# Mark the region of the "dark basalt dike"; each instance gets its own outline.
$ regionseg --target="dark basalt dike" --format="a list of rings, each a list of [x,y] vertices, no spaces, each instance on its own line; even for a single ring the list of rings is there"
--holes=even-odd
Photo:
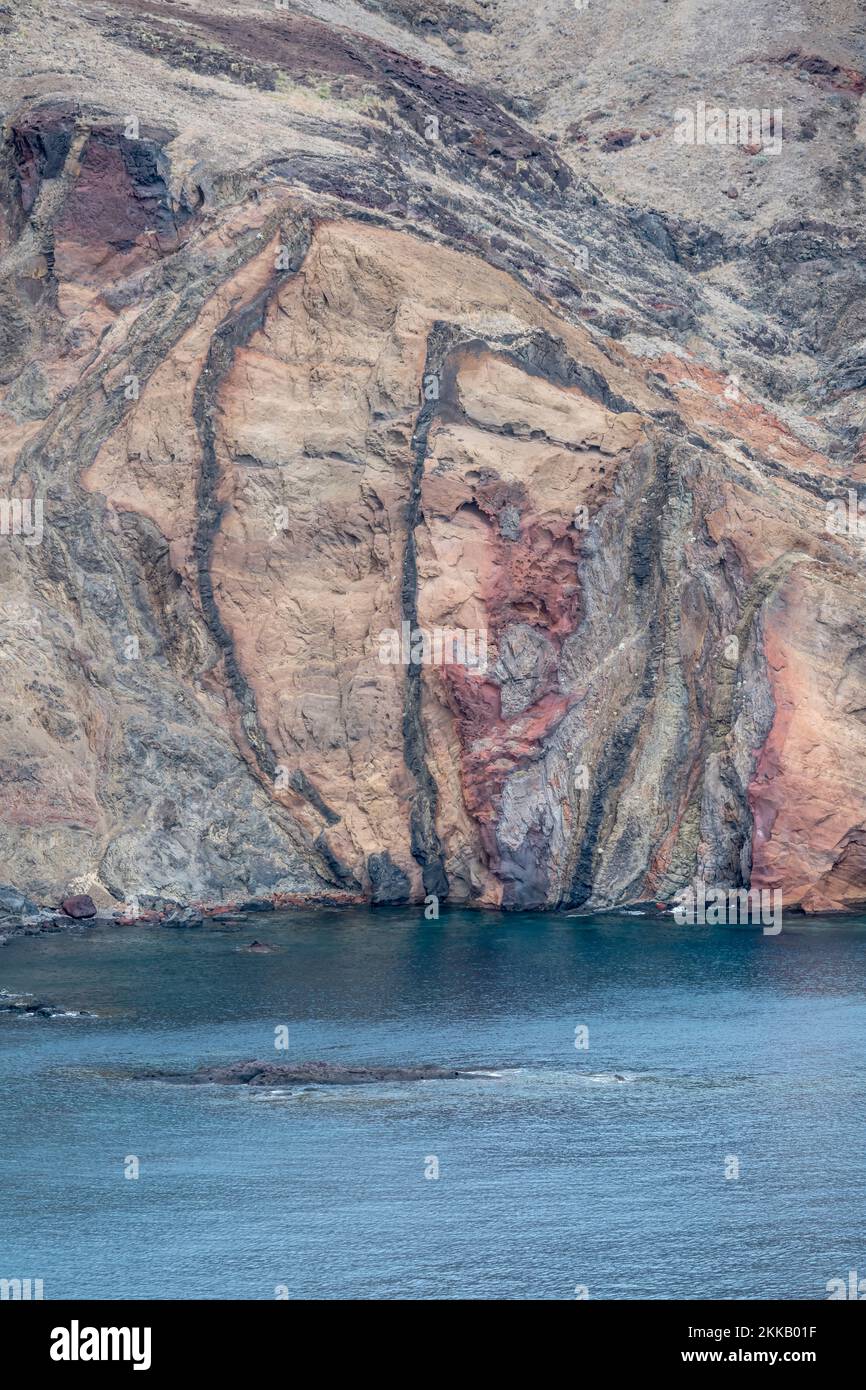
[[[625,0],[580,13],[563,0],[534,15],[510,0],[444,7],[352,0],[311,13],[287,4],[74,0],[56,17],[42,0],[19,0],[5,15],[0,203],[0,797],[1,910],[11,929],[61,921],[60,902],[89,895],[103,919],[192,921],[240,905],[456,903],[514,910],[663,904],[690,881],[781,890],[786,908],[839,911],[866,902],[866,619],[864,613],[866,314],[863,225],[866,38],[857,18],[830,20],[814,5],[798,42],[744,41],[742,3],[704,35],[659,2],[642,38],[628,28]],[[676,145],[673,111],[698,101],[781,110],[778,149]],[[487,662],[381,660],[384,633],[482,633]]]

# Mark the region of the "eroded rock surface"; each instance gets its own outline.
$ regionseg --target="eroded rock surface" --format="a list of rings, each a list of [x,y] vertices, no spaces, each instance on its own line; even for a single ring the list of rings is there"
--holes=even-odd
[[[735,60],[662,4],[639,54],[612,5],[579,12],[563,1],[530,19],[517,4],[316,3],[313,7],[72,0],[61,17],[45,0],[19,0],[6,15],[0,254],[0,716],[0,846],[11,891],[45,904],[89,894],[98,908],[165,901],[195,904],[448,901],[508,908],[602,908],[668,898],[691,880],[782,889],[785,905],[834,909],[866,900],[866,590],[859,490],[866,482],[862,216],[864,39],[856,24],[803,5],[807,33],[780,44],[724,22]],[[788,124],[778,153],[675,146],[671,110],[715,90],[734,71],[730,105],[783,106]],[[465,634],[461,658],[403,659],[403,632]],[[557,20],[582,63],[540,41]],[[624,45],[640,70],[622,77]]]

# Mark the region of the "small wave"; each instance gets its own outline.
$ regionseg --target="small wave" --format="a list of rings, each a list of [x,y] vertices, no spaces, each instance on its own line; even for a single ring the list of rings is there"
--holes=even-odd
[[[503,1075],[503,1079],[514,1079],[524,1083],[561,1087],[619,1085],[654,1080],[649,1074],[636,1073],[632,1071],[613,1071],[589,1072],[573,1068],[567,1069],[519,1068]]]
[[[92,1020],[98,1019],[98,1015],[90,1012],[78,1010],[58,1010],[43,1008],[15,1012],[14,1016],[19,1019],[26,1020],[34,1019],[51,1020],[63,1019]]]
[[[311,1092],[312,1088],[305,1088],[301,1090],[292,1090],[280,1088],[262,1088],[249,1093],[250,1098],[257,1103],[276,1102],[298,1099]]]
[[[303,1103],[307,1105],[347,1106],[363,1108],[406,1105],[405,1087],[398,1089],[386,1089],[375,1084],[368,1086],[343,1086],[330,1084],[326,1086],[312,1086],[297,1090],[261,1088],[246,1092],[246,1099],[255,1104],[292,1105]],[[217,1088],[208,1088],[213,1096]],[[222,1097],[226,1097],[226,1092],[221,1090]]]

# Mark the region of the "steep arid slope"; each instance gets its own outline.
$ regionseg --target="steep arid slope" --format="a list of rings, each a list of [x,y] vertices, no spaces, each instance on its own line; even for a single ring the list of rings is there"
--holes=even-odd
[[[120,911],[130,904],[444,899],[513,909],[665,901],[690,880],[781,889],[786,907],[839,908],[866,901],[866,521],[857,508],[866,472],[866,261],[863,230],[866,34],[855,5],[802,5],[782,37],[769,4],[700,9],[692,0],[651,0],[639,29],[626,2],[524,6],[505,0],[425,7],[407,0],[258,3],[254,0],[6,0],[0,5],[4,106],[0,264],[0,878],[46,905],[75,888]],[[746,144],[677,143],[677,109],[704,103],[773,113]]]

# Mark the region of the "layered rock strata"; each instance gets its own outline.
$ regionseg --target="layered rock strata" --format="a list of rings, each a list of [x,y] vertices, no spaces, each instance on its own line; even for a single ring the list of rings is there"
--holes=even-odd
[[[860,491],[864,482],[862,225],[850,187],[838,206],[791,217],[777,182],[787,148],[749,170],[767,182],[752,227],[687,201],[696,150],[681,151],[682,201],[676,199],[670,120],[652,128],[669,174],[656,201],[633,140],[580,139],[579,92],[565,76],[546,103],[509,48],[517,14],[508,5],[451,6],[428,27],[405,5],[281,6],[73,0],[62,19],[36,0],[7,8],[0,248],[0,770],[0,845],[9,882],[40,903],[86,892],[101,909],[164,902],[447,902],[512,909],[601,909],[669,898],[689,881],[781,889],[786,907],[839,908],[866,901],[866,619]],[[800,120],[823,119],[859,180],[860,38],[841,26],[819,54],[796,47],[751,54],[771,105],[796,99]],[[604,122],[619,131],[638,97],[625,85]],[[633,201],[609,161],[632,160]],[[405,633],[422,635],[421,659],[405,658]]]

